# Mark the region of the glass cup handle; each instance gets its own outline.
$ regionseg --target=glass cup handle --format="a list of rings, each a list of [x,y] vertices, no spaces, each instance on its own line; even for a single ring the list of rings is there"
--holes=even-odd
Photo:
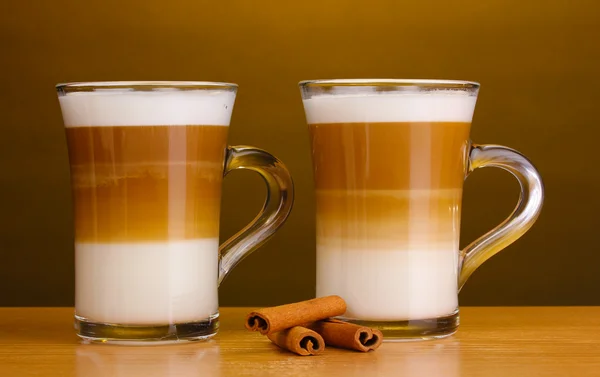
[[[263,150],[249,146],[229,146],[226,151],[224,176],[236,169],[246,169],[257,172],[264,180],[267,186],[267,196],[262,209],[252,222],[225,242],[219,248],[219,274],[218,283],[220,284],[232,269],[243,259],[266,242],[279,228],[286,220],[292,208],[294,196],[293,182],[289,172],[283,163],[274,156]]]
[[[539,173],[530,161],[519,152],[504,146],[494,145],[477,145],[473,144],[469,156],[467,175],[479,167],[498,167],[511,173],[519,182],[521,191],[518,203],[511,215],[500,224],[489,232],[473,242],[460,252],[460,272],[458,286],[460,291],[466,281],[481,264],[515,241],[531,228],[541,212],[544,196],[544,189],[542,180]]]

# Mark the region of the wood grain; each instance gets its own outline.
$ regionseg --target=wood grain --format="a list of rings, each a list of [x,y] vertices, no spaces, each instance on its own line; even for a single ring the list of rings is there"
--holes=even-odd
[[[282,376],[442,376],[446,377],[469,376],[579,376],[598,376],[600,372],[600,307],[494,307],[476,308],[468,307],[461,309],[462,326],[456,335],[445,340],[407,343],[384,343],[377,351],[366,354],[328,348],[320,356],[302,357],[280,350],[264,337],[244,330],[244,319],[250,308],[225,308],[221,310],[222,326],[220,332],[212,341],[169,346],[133,347],[80,344],[72,329],[72,308],[0,308],[0,377],[23,376],[113,376]]]

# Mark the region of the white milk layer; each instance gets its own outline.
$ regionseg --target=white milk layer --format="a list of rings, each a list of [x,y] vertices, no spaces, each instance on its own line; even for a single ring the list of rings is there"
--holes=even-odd
[[[194,322],[205,320],[218,311],[217,281],[218,277],[218,238],[170,242],[128,243],[124,244],[76,243],[76,314],[93,322],[129,325],[173,324]]]
[[[59,97],[65,127],[116,126],[205,125],[224,126],[229,125],[235,99],[235,92],[216,90],[164,91],[129,92],[120,89],[89,92],[73,92]]]
[[[347,94],[333,95],[318,95],[303,101],[308,124],[331,123],[364,123],[387,122],[471,122],[476,102],[476,96],[466,92],[441,90],[439,91],[403,93],[372,93],[351,95]]]
[[[415,247],[408,249],[352,249],[341,247],[317,245],[317,297],[335,294],[341,296],[347,303],[346,317],[356,319],[378,321],[395,321],[437,318],[451,314],[458,308],[457,291],[458,257],[457,245],[451,242],[447,244],[427,245],[422,248]]]

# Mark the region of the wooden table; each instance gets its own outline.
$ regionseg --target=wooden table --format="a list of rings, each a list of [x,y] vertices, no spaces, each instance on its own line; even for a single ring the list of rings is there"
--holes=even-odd
[[[243,330],[243,317],[250,310],[246,308],[225,308],[221,310],[222,326],[219,334],[211,341],[167,346],[137,347],[81,344],[72,329],[72,308],[0,308],[0,376],[92,376],[120,377],[189,376],[421,376],[425,377],[490,376],[516,377],[521,376],[600,376],[600,307],[461,308],[461,328],[455,336],[443,340],[400,343],[385,343],[377,351],[365,354],[329,348],[320,356],[302,357],[280,350],[263,337]]]

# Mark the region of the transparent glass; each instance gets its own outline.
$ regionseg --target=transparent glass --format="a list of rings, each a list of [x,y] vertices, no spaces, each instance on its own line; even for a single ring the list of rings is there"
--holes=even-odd
[[[77,335],[89,341],[136,344],[206,339],[214,335],[218,328],[218,285],[241,260],[269,239],[284,222],[291,210],[293,199],[293,184],[289,173],[281,161],[267,152],[250,146],[227,146],[227,135],[237,88],[234,84],[202,82],[104,82],[63,84],[57,87],[67,138],[75,215],[76,303],[75,324]],[[263,208],[252,222],[219,247],[219,224],[222,177],[235,169],[249,169],[261,175],[267,186],[267,197]]]
[[[472,144],[469,136],[479,85],[473,82],[437,80],[323,80],[301,82],[300,87],[311,140],[316,193],[317,296],[336,294],[346,299],[348,310],[341,319],[379,328],[387,340],[440,338],[454,333],[459,325],[458,292],[475,269],[488,259],[523,235],[537,219],[543,204],[543,182],[533,164],[520,153],[504,146]],[[506,220],[462,250],[458,250],[463,184],[470,171],[485,166],[498,167],[511,172],[520,183],[521,192],[517,207]]]

